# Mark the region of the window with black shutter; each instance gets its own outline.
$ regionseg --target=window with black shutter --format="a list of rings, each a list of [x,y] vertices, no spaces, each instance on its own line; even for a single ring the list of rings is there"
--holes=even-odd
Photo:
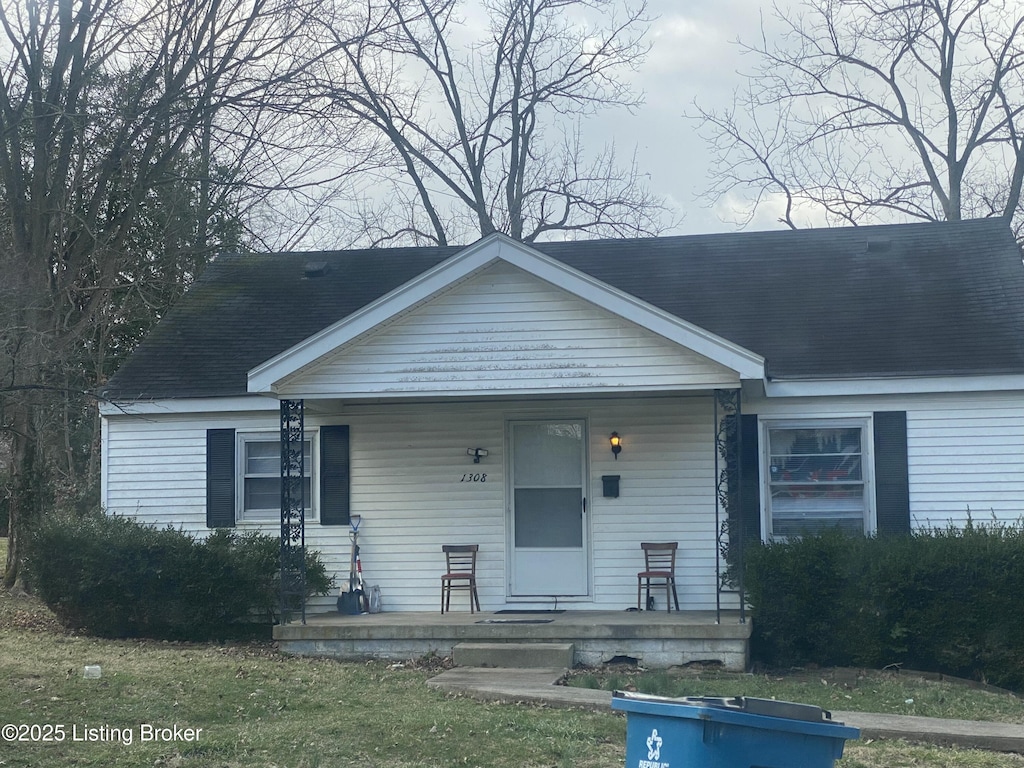
[[[857,533],[886,535],[910,532],[906,412],[873,412],[871,419],[829,419],[764,421],[765,461],[763,473],[767,506],[765,511],[766,539],[778,539],[835,528]],[[745,431],[745,454],[749,447]]]
[[[239,509],[240,486],[247,517],[268,521],[272,519],[270,501],[279,497],[279,476],[273,475],[272,466],[279,466],[279,438],[266,439],[250,434],[238,435],[234,429],[209,429],[207,433],[206,492],[206,523],[209,528],[234,527]],[[319,430],[320,456],[318,465],[320,500],[320,523],[324,525],[348,525],[350,512],[349,425],[322,426]],[[240,442],[246,449],[244,471],[240,474],[236,455]],[[260,453],[261,442],[271,444],[273,455]],[[309,452],[311,442],[307,440],[307,472],[314,467]],[[307,486],[307,503],[311,502],[311,488]],[[248,450],[257,445],[256,451]]]

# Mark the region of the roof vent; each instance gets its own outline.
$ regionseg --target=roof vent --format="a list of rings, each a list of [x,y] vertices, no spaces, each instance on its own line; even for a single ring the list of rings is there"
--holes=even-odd
[[[873,238],[866,241],[866,252],[873,253],[886,252],[890,250],[892,246],[892,241],[887,238]]]
[[[318,261],[316,262],[307,262],[304,267],[304,277],[308,279],[323,277],[328,272],[328,264],[324,261]]]

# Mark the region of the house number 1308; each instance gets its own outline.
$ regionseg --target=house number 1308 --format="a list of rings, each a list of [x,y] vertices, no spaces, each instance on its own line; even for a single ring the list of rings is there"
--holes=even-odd
[[[460,482],[486,482],[487,477],[487,473],[468,473],[462,475]]]

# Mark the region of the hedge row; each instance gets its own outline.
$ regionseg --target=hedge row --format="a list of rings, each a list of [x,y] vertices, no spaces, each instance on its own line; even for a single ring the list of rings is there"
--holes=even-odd
[[[279,539],[255,532],[241,534],[219,529],[203,540],[174,528],[158,529],[138,523],[129,518],[102,515],[81,519],[52,516],[38,523],[26,542],[26,566],[32,588],[68,628],[106,637],[145,637],[180,640],[203,640],[238,635],[243,625],[270,624],[279,605]],[[307,584],[310,594],[326,594],[333,585],[316,553],[307,553]]]
[[[1024,529],[1020,526],[968,524],[965,528],[930,529],[907,536],[875,538],[852,537],[835,532],[752,548],[746,555],[746,587],[752,610],[754,633],[753,654],[756,660],[770,666],[817,665],[849,665],[879,668],[894,664],[975,679],[1016,690],[1024,690]]]

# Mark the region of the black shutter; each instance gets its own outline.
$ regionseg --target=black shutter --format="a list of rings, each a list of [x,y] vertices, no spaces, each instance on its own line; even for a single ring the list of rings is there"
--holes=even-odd
[[[759,437],[758,420],[756,415],[741,415],[740,475],[741,501],[741,512],[743,523],[743,539],[748,542],[761,541],[761,535]]]
[[[350,471],[349,467],[350,447],[350,431],[348,425],[320,427],[321,460],[320,465],[320,524],[325,525],[348,525],[350,521]]]
[[[207,444],[206,487],[207,492],[206,515],[206,525],[211,528],[233,527],[235,523],[235,429],[209,429],[207,433]]]
[[[876,490],[876,507],[877,531],[879,535],[907,534],[910,529],[909,479],[907,449],[907,429],[906,412],[877,412],[873,414],[874,450],[874,471]]]

